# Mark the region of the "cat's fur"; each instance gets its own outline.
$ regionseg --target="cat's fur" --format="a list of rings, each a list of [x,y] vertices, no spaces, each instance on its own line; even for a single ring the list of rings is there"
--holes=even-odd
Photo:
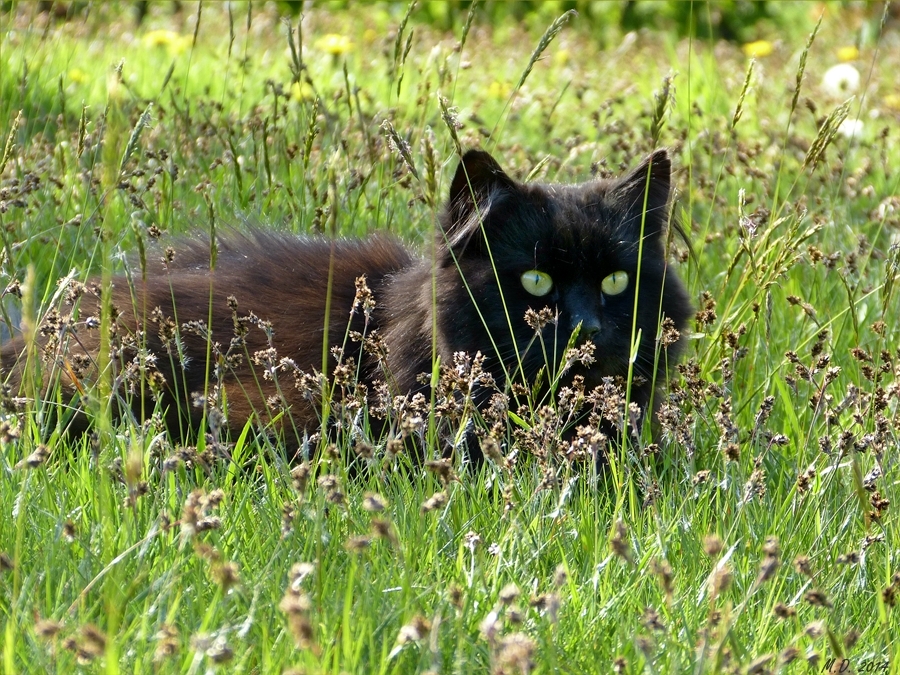
[[[502,390],[510,376],[531,385],[545,363],[545,355],[524,317],[528,309],[550,308],[559,318],[543,328],[542,340],[552,358],[559,359],[575,327],[596,345],[594,365],[574,367],[568,377],[583,375],[586,389],[599,385],[605,377],[628,377],[633,330],[641,338],[633,368],[631,399],[645,410],[657,385],[678,356],[680,343],[669,345],[666,354],[656,359],[657,337],[663,316],[682,330],[692,312],[688,295],[666,261],[666,233],[669,220],[670,164],[666,151],[658,151],[623,178],[572,185],[520,184],[508,176],[488,153],[468,151],[456,170],[437,234],[435,261],[415,255],[392,237],[376,236],[361,240],[298,238],[259,230],[220,238],[215,269],[210,272],[208,243],[193,241],[180,245],[172,262],[131,286],[124,278],[116,279],[112,294],[120,336],[143,326],[147,347],[162,374],[170,429],[199,426],[203,408],[191,405],[191,395],[205,390],[207,342],[205,336],[181,329],[181,347],[161,340],[159,322],[148,321],[154,307],[179,327],[190,321],[208,321],[212,285],[212,338],[224,353],[235,334],[234,318],[251,314],[271,323],[276,359],[288,358],[303,371],[321,370],[326,293],[331,278],[328,346],[346,344],[347,330],[380,334],[387,349],[387,377],[395,394],[427,390],[419,375],[432,372],[432,325],[437,325],[437,354],[446,365],[459,351],[486,356],[485,366]],[[221,369],[228,404],[227,427],[234,433],[242,429],[252,413],[268,424],[267,399],[280,391],[295,429],[313,431],[320,427],[320,409],[286,377],[276,383],[264,376],[262,365],[246,357]],[[99,353],[99,331],[77,324],[43,369],[47,372],[55,363],[67,393],[83,388],[71,364],[92,364]],[[15,389],[21,381],[23,344],[20,337],[0,349],[0,364]],[[351,313],[356,293],[355,280],[364,274],[377,303],[367,323],[360,308]],[[521,274],[536,269],[551,275],[554,288],[541,298],[523,289]],[[363,357],[359,373],[371,392],[386,373],[373,356]],[[630,284],[624,292],[611,297],[600,290],[605,277],[620,270],[629,273]],[[248,356],[271,346],[264,330],[252,325],[244,337]],[[147,391],[132,397],[134,411],[140,419],[153,408]],[[82,298],[81,320],[97,308]],[[236,314],[228,304],[229,295],[238,302]],[[72,423],[84,425],[83,414]]]

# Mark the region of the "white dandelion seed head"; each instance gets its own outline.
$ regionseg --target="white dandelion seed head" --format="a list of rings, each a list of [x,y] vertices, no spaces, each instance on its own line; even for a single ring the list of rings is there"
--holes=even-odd
[[[860,120],[847,118],[838,126],[837,133],[844,137],[849,139],[860,138],[864,128],[864,123]]]
[[[859,88],[861,79],[859,71],[852,65],[848,63],[841,63],[828,69],[823,76],[822,85],[823,90],[831,96],[836,97],[845,97],[855,93]]]

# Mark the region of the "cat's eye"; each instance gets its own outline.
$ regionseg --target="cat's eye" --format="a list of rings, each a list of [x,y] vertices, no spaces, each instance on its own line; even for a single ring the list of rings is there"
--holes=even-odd
[[[601,283],[601,290],[607,295],[617,295],[623,292],[628,287],[629,279],[628,273],[624,271],[618,271],[605,277]]]
[[[549,274],[536,270],[529,270],[521,275],[521,282],[524,289],[532,295],[540,297],[549,293],[553,286],[553,281]]]

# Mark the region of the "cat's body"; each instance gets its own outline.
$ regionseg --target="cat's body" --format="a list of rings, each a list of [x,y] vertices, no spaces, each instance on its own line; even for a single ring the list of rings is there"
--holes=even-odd
[[[487,153],[473,150],[465,155],[453,180],[437,238],[434,260],[417,256],[393,238],[378,236],[363,240],[304,239],[259,231],[246,235],[231,234],[219,240],[215,268],[211,273],[208,243],[186,242],[168,265],[131,286],[123,279],[116,279],[111,299],[118,312],[119,338],[145,328],[137,343],[145,344],[165,382],[160,382],[170,430],[198,426],[204,410],[190,401],[208,390],[207,383],[222,382],[227,402],[226,424],[233,434],[240,431],[252,414],[264,425],[275,419],[278,428],[314,432],[321,424],[321,405],[307,385],[294,387],[294,373],[322,371],[326,302],[329,308],[327,348],[344,345],[344,357],[354,356],[358,379],[371,393],[384,381],[393,395],[428,390],[420,375],[433,372],[433,326],[437,326],[436,352],[443,364],[451,363],[456,352],[485,355],[485,366],[502,392],[510,381],[531,385],[543,367],[543,382],[558,363],[575,327],[596,345],[592,366],[575,365],[565,377],[582,376],[586,390],[601,384],[604,377],[632,377],[631,400],[646,410],[656,387],[679,354],[677,341],[660,354],[657,339],[664,316],[682,330],[692,312],[687,294],[665,260],[670,168],[665,151],[657,152],[625,178],[572,185],[516,184]],[[45,373],[56,368],[66,392],[82,391],[99,354],[99,331],[75,323],[44,364]],[[14,388],[21,382],[23,344],[19,338],[0,349],[0,364]],[[366,353],[348,338],[348,331],[380,335],[387,354]],[[548,307],[555,316],[538,338],[524,319],[527,310]],[[149,388],[138,386],[129,398],[139,418],[153,409]],[[367,315],[358,304],[357,278],[364,275],[376,303]],[[129,389],[127,361],[137,353],[126,347],[119,392]],[[271,330],[240,319],[252,315],[271,326]],[[82,298],[81,319],[96,311]],[[489,392],[476,392],[476,401],[483,404]],[[629,369],[633,341],[640,343]],[[330,354],[326,361],[329,371],[336,363]]]

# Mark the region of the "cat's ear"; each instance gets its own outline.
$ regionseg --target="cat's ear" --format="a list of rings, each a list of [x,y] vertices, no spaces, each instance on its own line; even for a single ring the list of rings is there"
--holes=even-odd
[[[468,151],[463,155],[452,180],[449,195],[451,207],[473,203],[473,195],[476,200],[497,187],[511,186],[515,183],[510,179],[492,156],[486,151],[474,149]]]
[[[639,234],[643,225],[643,236],[648,237],[657,237],[664,230],[667,221],[669,200],[671,185],[671,163],[666,149],[659,149],[645,159],[629,174],[620,180],[619,186],[616,191],[621,205],[627,210],[629,223]]]
[[[503,170],[490,154],[482,150],[469,150],[462,157],[451,183],[444,227],[446,235],[451,246],[465,245],[479,229],[481,222],[487,215],[495,198],[506,192],[514,189],[516,184]]]

